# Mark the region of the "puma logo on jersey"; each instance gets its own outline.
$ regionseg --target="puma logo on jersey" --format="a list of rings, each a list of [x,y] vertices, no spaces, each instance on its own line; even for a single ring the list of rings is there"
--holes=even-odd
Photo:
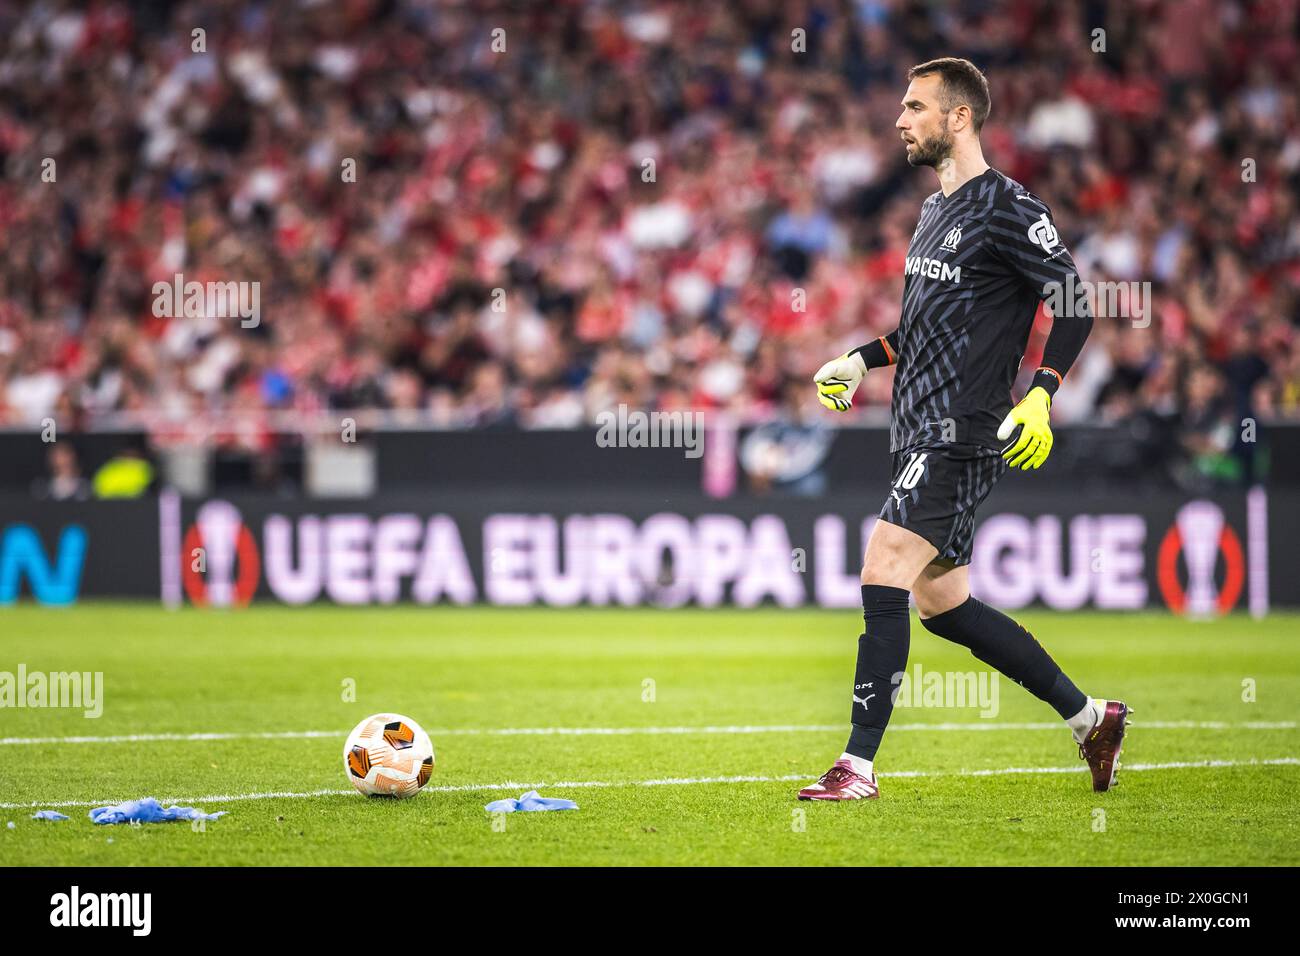
[[[905,276],[919,275],[951,282],[956,285],[961,282],[961,266],[954,267],[945,262],[927,257],[907,257],[905,261]]]

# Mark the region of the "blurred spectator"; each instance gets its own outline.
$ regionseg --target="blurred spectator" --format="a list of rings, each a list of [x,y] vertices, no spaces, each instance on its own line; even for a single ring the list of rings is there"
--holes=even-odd
[[[1180,437],[1189,470],[1184,482],[1188,485],[1206,487],[1214,484],[1231,482],[1239,478],[1240,464],[1231,454],[1236,444],[1236,432],[1230,400],[1226,393],[1224,378],[1220,370],[1208,365],[1198,365],[1191,369],[1187,382]]]
[[[783,394],[784,404],[774,419],[750,430],[740,446],[740,463],[748,480],[750,491],[759,494],[775,492],[814,497],[824,493],[827,483],[823,468],[835,434],[827,427],[822,417],[811,413],[802,399],[803,381],[792,380],[786,383]]]
[[[84,479],[76,451],[67,441],[51,443],[47,458],[49,476],[38,481],[33,489],[34,496],[38,498],[59,501],[81,501],[90,498],[91,489],[89,483]]]

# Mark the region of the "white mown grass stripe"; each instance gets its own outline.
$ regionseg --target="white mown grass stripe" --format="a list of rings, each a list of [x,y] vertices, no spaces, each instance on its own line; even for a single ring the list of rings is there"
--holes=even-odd
[[[431,730],[429,735],[435,739],[454,736],[598,736],[791,733],[822,733],[843,731],[844,725],[747,725],[635,727],[448,728]],[[84,735],[53,737],[0,737],[0,745],[99,744],[155,742],[345,738],[348,730],[257,732],[144,733],[100,736]],[[965,721],[961,722],[890,724],[890,732],[1044,731],[1064,729],[1062,722],[1025,722]],[[1143,721],[1131,721],[1131,726],[1147,729],[1243,730],[1284,730],[1298,728],[1295,721],[1252,721],[1237,723],[1218,721]]]
[[[705,785],[712,784],[787,782],[815,780],[815,773],[773,776],[761,775],[664,778],[635,781],[598,781],[508,782],[486,784],[427,786],[422,790],[431,792],[520,791],[548,789],[555,790],[598,788]],[[951,771],[903,771],[877,774],[879,779],[902,778],[966,777],[1083,773],[1089,768],[1081,764],[1067,767],[1020,767]],[[164,805],[231,802],[272,799],[304,799],[326,796],[361,796],[355,789],[324,789],[304,792],[286,791],[206,796],[168,797],[159,801]],[[1210,769],[1252,766],[1300,766],[1300,757],[1262,759],[1184,761],[1123,764],[1122,773],[1181,769]],[[0,809],[29,809],[109,806],[123,801],[117,800],[0,803]]]

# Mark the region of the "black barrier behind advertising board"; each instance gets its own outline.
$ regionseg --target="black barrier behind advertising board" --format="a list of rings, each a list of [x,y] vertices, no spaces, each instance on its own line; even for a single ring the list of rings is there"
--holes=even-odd
[[[86,598],[143,598],[176,605],[240,607],[253,601],[373,605],[397,602],[512,605],[782,606],[856,607],[860,558],[875,515],[852,498],[736,498],[721,502],[702,496],[596,495],[387,495],[365,500],[310,501],[262,496],[189,500],[166,492],[156,499],[59,504],[0,498],[0,605],[26,599],[54,605]],[[1155,606],[1202,617],[1240,608],[1262,616],[1270,606],[1300,606],[1300,587],[1293,570],[1300,495],[1255,489],[1226,497],[1129,499],[1109,494],[1027,494],[1004,485],[985,504],[977,528],[971,572],[974,593],[1001,607],[1087,608],[1122,611]]]
[[[707,421],[703,457],[689,457],[683,449],[668,454],[650,453],[647,448],[603,446],[596,428],[523,430],[509,428],[456,430],[396,429],[360,430],[358,441],[375,451],[377,489],[382,493],[456,492],[505,487],[528,494],[543,490],[565,492],[604,487],[638,491],[649,489],[688,493],[702,488],[705,470],[718,456],[739,467],[737,486],[745,487],[745,448],[758,431],[771,438],[771,429],[745,426],[728,438]],[[1127,489],[1146,487],[1174,494],[1172,476],[1152,462],[1147,444],[1153,436],[1114,425],[1053,424],[1055,442],[1049,471],[1037,476],[1056,484]],[[890,479],[889,429],[868,426],[830,429],[806,428],[782,432],[780,457],[794,456],[789,443],[812,439],[825,445],[815,468],[826,492],[850,494],[872,482],[886,482]],[[0,495],[26,495],[48,475],[48,445],[39,430],[0,431]],[[1268,422],[1259,429],[1262,480],[1271,490],[1300,489],[1300,423]],[[60,433],[60,439],[70,441],[83,467],[91,473],[121,448],[148,444],[145,432]],[[302,435],[283,432],[279,455],[302,454]],[[225,472],[213,466],[211,477],[223,488],[239,480],[240,471]],[[301,476],[281,475],[279,479],[302,495]],[[240,457],[228,449],[221,457],[229,462]]]

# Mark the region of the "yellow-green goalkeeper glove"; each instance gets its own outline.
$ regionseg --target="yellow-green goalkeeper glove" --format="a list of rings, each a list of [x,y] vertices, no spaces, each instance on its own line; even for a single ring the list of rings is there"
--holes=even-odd
[[[1043,387],[1033,387],[1026,395],[1008,414],[1001,424],[997,433],[998,439],[1004,441],[1010,438],[1017,426],[1021,426],[1020,434],[1016,442],[1003,452],[1003,457],[1012,467],[1026,470],[1039,468],[1049,455],[1052,447],[1053,441],[1049,418],[1051,397]]]
[[[819,401],[828,409],[841,412],[848,411],[852,406],[852,398],[867,371],[865,361],[857,351],[844,355],[825,363],[814,376],[814,381],[817,386]]]

